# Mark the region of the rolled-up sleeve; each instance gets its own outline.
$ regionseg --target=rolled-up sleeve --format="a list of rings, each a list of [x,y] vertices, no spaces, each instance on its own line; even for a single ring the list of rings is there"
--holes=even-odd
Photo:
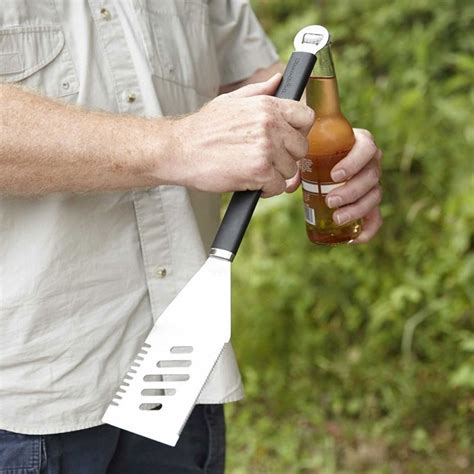
[[[211,26],[216,48],[219,66],[221,85],[234,83],[248,78],[258,69],[268,67],[278,61],[278,56],[274,47],[263,30],[247,0],[209,0]]]

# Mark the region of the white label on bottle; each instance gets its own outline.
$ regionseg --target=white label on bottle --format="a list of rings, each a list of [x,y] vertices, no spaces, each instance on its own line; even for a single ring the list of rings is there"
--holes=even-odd
[[[305,219],[308,223],[312,225],[316,225],[316,218],[314,209],[313,209],[305,204],[304,207]]]
[[[314,183],[302,180],[302,186],[304,190],[312,193],[326,195],[332,190],[337,188],[345,184],[345,182],[339,183]]]

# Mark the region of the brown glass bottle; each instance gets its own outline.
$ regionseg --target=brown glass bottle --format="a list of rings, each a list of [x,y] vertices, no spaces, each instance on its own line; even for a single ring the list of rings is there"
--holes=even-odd
[[[355,139],[352,127],[343,114],[340,107],[336,76],[329,44],[318,53],[318,60],[310,78],[306,91],[307,103],[316,113],[316,118],[313,126],[308,136],[309,150],[306,158],[300,161],[300,167],[301,173],[307,235],[312,242],[318,244],[331,244],[347,243],[353,240],[360,234],[362,227],[361,220],[340,226],[333,221],[333,214],[335,210],[328,208],[325,200],[329,191],[344,183],[334,183],[330,175],[332,168],[347,155],[355,143]]]

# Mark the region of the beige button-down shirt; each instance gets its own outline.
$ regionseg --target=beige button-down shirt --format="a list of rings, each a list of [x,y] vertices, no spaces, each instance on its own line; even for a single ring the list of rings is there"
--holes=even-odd
[[[22,433],[43,434],[76,430],[98,425],[105,409],[134,356],[156,319],[205,260],[218,222],[219,197],[170,185],[152,189],[78,195],[63,193],[31,199],[0,196],[0,428]],[[192,112],[217,95],[219,86],[248,78],[256,69],[273,64],[278,58],[245,0],[0,0],[0,82],[20,83],[45,95],[90,108],[154,117]],[[242,396],[241,380],[231,347],[227,347],[201,396],[201,404],[234,401]],[[0,124],[9,118],[2,116]]]

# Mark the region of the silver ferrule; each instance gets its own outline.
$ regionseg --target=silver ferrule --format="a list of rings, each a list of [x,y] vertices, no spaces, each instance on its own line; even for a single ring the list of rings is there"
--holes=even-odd
[[[301,52],[307,52],[315,55],[329,43],[330,39],[330,35],[327,29],[320,25],[310,25],[299,31],[295,37],[294,42],[295,50]]]
[[[235,256],[233,253],[228,251],[216,248],[211,248],[209,255],[213,257],[223,259],[232,262]]]

